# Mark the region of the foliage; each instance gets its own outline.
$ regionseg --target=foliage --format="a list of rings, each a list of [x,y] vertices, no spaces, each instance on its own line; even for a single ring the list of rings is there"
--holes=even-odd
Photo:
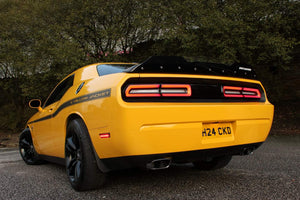
[[[264,1],[249,0],[245,1],[216,1],[210,0],[208,1],[172,1],[165,7],[172,7],[173,11],[167,24],[170,28],[174,27],[170,32],[171,36],[180,39],[188,55],[201,55],[205,60],[225,63],[242,62],[254,65],[267,64],[282,67],[290,61],[292,48],[297,44],[297,31],[293,30],[295,28],[299,30],[299,18],[296,14],[299,10],[299,3],[287,1],[280,1],[276,0]]]
[[[288,79],[286,74],[290,72],[297,73],[298,69],[300,20],[300,1],[280,0],[247,0],[243,1],[225,0],[208,0],[204,1],[176,0],[159,1],[119,0],[110,1],[100,0],[89,0],[85,1],[69,0],[26,1],[18,0],[0,0],[0,82],[1,90],[0,107],[1,121],[0,128],[15,130],[23,127],[25,120],[31,112],[26,105],[30,98],[40,98],[44,100],[54,86],[67,74],[76,69],[89,63],[108,61],[141,61],[152,55],[180,55],[192,60],[218,62],[230,64],[234,62],[243,62],[253,65],[261,76],[273,102],[278,102],[287,97],[283,94],[290,82],[285,85],[280,82],[284,78]]]

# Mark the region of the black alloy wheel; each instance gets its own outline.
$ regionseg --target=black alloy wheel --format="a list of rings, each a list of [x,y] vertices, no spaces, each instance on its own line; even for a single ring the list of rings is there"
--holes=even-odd
[[[82,155],[80,144],[76,134],[74,133],[73,133],[69,135],[66,140],[66,151],[65,149],[66,157],[66,165],[67,173],[69,177],[71,182],[77,182],[80,180],[82,171],[81,163]]]
[[[98,188],[104,184],[106,178],[105,174],[98,169],[97,163],[95,158],[95,154],[93,148],[89,135],[87,128],[82,119],[76,118],[69,122],[67,129],[67,134],[65,144],[65,159],[66,169],[67,175],[72,186],[75,190],[80,191],[89,190]]]
[[[33,165],[40,164],[43,162],[39,157],[39,156],[35,150],[30,132],[25,132],[21,134],[19,138],[19,150],[22,158],[26,164]]]

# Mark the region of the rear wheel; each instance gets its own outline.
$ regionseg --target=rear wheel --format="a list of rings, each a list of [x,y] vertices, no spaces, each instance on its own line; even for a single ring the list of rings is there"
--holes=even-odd
[[[88,131],[84,123],[81,119],[73,119],[68,125],[67,130],[67,134],[65,146],[65,155],[66,169],[69,180],[72,186],[76,190],[81,191],[95,189],[103,185],[105,181],[105,174],[98,169],[91,143],[88,133]]]
[[[22,133],[19,138],[19,149],[21,156],[25,163],[29,165],[33,165],[42,164],[44,161],[40,159],[38,154],[35,150],[30,132],[27,131]]]
[[[221,156],[219,157],[215,157],[208,161],[199,161],[193,162],[193,164],[197,169],[204,170],[214,170],[222,168],[226,166],[231,160],[232,156]]]

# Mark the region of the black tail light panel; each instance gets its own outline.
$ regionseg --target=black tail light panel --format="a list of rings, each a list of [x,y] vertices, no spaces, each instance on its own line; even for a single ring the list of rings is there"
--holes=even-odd
[[[126,81],[123,85],[121,89],[122,95],[123,100],[127,102],[265,102],[266,98],[264,92],[262,88],[259,84],[244,82],[236,81],[220,80],[208,79],[186,78],[131,78]],[[158,85],[159,90],[164,85],[189,85],[191,89],[191,95],[176,96],[153,95],[153,97],[128,95],[128,89],[133,85]],[[154,92],[158,91],[153,90]],[[231,94],[233,93],[238,95]]]

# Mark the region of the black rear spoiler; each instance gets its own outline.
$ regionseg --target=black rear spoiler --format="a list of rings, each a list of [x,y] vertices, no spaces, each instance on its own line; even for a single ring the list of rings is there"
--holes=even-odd
[[[126,72],[131,73],[159,73],[182,74],[188,74],[207,75],[228,76],[233,77],[237,77],[251,79],[256,79],[256,74],[251,66],[243,64],[236,63],[232,65],[218,64],[214,63],[202,62],[187,62],[183,57],[173,56],[152,56],[142,63],[129,68]]]

